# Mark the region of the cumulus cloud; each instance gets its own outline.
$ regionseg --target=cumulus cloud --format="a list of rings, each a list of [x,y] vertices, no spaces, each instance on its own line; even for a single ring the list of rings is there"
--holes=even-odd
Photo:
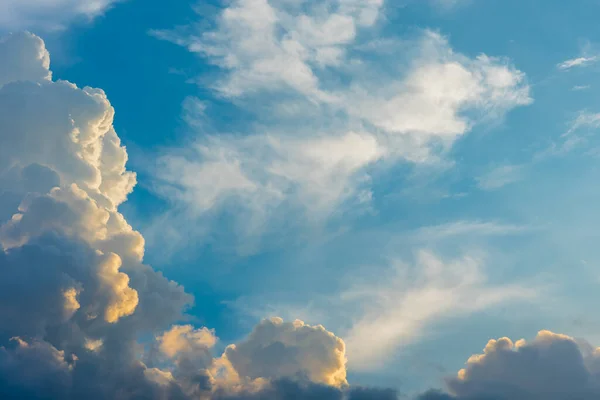
[[[5,61],[0,72],[0,161],[0,315],[3,321],[0,332],[3,368],[2,381],[11,383],[1,389],[11,392],[4,398],[13,398],[23,393],[32,398],[80,398],[82,390],[92,398],[112,398],[123,389],[117,381],[120,374],[132,377],[131,385],[152,389],[148,381],[136,379],[143,369],[135,357],[135,340],[140,334],[157,330],[180,318],[191,297],[180,287],[142,263],[144,241],[140,234],[133,230],[117,210],[135,184],[135,175],[125,170],[127,155],[112,126],[114,111],[102,90],[78,87],[68,82],[51,80],[48,53],[41,38],[23,32],[0,39],[0,53]],[[106,380],[96,380],[96,374],[105,374]],[[17,374],[21,379],[7,378]],[[18,337],[16,344],[9,339]]]
[[[110,6],[122,0],[3,0],[0,4],[0,31],[27,29],[57,30],[64,29],[67,24],[72,21],[77,19],[90,20],[106,11]]]
[[[254,379],[262,377],[273,379],[292,377],[305,378],[312,382],[339,387],[347,385],[346,374],[345,344],[342,340],[321,326],[309,326],[298,320],[286,323],[281,318],[272,318],[261,322],[244,341],[228,347],[225,351],[224,356],[231,364],[239,376]]]
[[[114,111],[103,91],[51,79],[48,54],[41,39],[31,34],[14,34],[0,40],[0,53],[9,61],[0,68],[0,124],[4,129],[0,130],[0,342],[0,396],[4,399],[88,399],[92,400],[123,399],[189,400],[212,399],[285,399],[289,398],[340,399],[394,398],[394,391],[347,387],[344,341],[322,327],[274,319],[262,321],[246,339],[228,347],[220,357],[213,354],[218,339],[211,329],[175,324],[185,318],[185,310],[193,299],[178,285],[143,263],[144,238],[130,226],[117,209],[134,187],[136,175],[126,170],[127,154],[112,126]]]
[[[467,362],[465,368],[460,370],[455,378],[448,378],[447,383],[449,394],[438,392],[431,392],[420,397],[421,400],[466,399],[477,400],[481,399],[514,400],[538,400],[596,399],[600,394],[599,368],[600,351],[583,341],[578,341],[569,336],[541,330],[533,341],[527,342],[522,339],[515,342],[506,337],[496,340],[490,340],[486,346],[483,354],[472,355]]]

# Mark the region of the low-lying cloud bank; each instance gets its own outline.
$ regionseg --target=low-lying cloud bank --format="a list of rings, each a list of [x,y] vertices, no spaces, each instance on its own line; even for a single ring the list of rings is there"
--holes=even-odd
[[[49,55],[41,38],[25,32],[0,39],[0,91],[0,349],[0,399],[353,399],[395,399],[398,395],[392,390],[350,386],[346,377],[346,351],[344,341],[321,326],[309,326],[300,321],[285,322],[277,318],[263,320],[242,342],[228,346],[221,355],[215,355],[216,333],[210,329],[178,324],[193,299],[184,289],[143,263],[144,241],[117,210],[136,184],[135,174],[126,170],[127,154],[113,128],[114,111],[102,89],[80,88],[69,82],[52,80],[49,68]],[[455,399],[542,400],[593,399],[600,397],[600,351],[563,335],[541,332],[531,344],[503,339],[489,342],[483,355],[473,356],[456,378],[447,380],[447,393],[431,392],[421,395],[420,399]]]

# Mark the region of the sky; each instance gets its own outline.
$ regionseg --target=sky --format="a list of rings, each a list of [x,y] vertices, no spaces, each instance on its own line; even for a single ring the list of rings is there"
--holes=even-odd
[[[600,329],[595,306],[600,299],[600,250],[597,245],[600,157],[600,31],[597,25],[599,0],[173,0],[1,0],[0,11],[0,399],[129,399],[543,400],[591,400],[600,397]]]

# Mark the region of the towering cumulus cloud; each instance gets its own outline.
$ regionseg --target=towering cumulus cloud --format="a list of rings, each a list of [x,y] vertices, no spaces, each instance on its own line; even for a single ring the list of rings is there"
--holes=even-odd
[[[342,340],[320,326],[309,326],[299,321],[285,323],[279,319],[264,320],[241,344],[228,346],[220,357],[212,354],[217,338],[212,330],[177,324],[193,299],[180,286],[143,264],[144,241],[117,210],[136,184],[136,175],[126,170],[127,154],[112,126],[114,112],[103,90],[79,87],[66,81],[52,81],[49,55],[41,38],[25,32],[1,38],[0,89],[0,399],[124,399],[285,398],[293,397],[328,398],[393,396],[392,392],[349,388],[346,378],[345,346]]]

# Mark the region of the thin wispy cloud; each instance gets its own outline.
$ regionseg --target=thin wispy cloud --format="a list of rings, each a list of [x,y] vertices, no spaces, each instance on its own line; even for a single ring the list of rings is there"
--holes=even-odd
[[[484,268],[484,260],[476,255],[467,255],[459,259],[446,261],[427,251],[422,251],[417,254],[416,263],[412,268],[398,261],[387,274],[385,281],[368,284],[360,284],[342,293],[342,300],[353,303],[361,311],[350,329],[344,336],[347,345],[352,367],[358,369],[380,368],[383,361],[400,348],[420,340],[425,332],[432,329],[431,325],[449,318],[464,316],[508,302],[533,300],[539,294],[537,289],[521,284],[495,285],[487,281]]]
[[[574,68],[579,68],[589,66],[598,62],[600,59],[598,56],[591,56],[587,57],[581,56],[583,57],[579,57],[572,59],[566,60],[562,62],[557,65],[558,69],[566,71]]]
[[[25,29],[53,31],[66,29],[68,24],[78,20],[83,21],[90,21],[94,18],[102,14],[112,6],[118,2],[124,0],[3,0],[0,4],[0,32]]]
[[[500,189],[510,184],[518,182],[524,179],[524,175],[525,169],[523,165],[502,165],[504,166],[499,166],[492,169],[483,175],[476,178],[477,184],[480,189],[489,191]]]

